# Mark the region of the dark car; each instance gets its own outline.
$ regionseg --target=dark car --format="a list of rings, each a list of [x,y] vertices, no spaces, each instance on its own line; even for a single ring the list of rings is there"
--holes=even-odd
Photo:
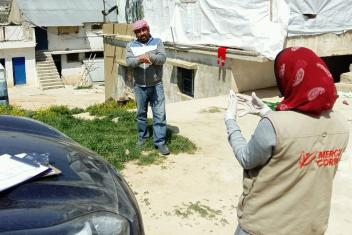
[[[143,235],[144,233],[141,215],[133,193],[118,171],[94,152],[81,146],[71,139],[55,129],[43,123],[30,119],[11,116],[0,116],[0,156],[4,154],[15,155],[21,153],[28,153],[47,154],[49,158],[49,163],[60,170],[62,174],[46,177],[37,177],[1,192],[0,193],[0,234],[33,234],[37,235],[44,234],[90,234]]]

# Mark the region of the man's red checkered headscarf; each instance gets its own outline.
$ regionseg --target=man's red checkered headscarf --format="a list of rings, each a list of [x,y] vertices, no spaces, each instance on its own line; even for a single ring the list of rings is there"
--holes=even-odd
[[[144,28],[144,27],[149,28],[149,26],[146,20],[139,20],[135,22],[134,22],[132,26],[133,31],[134,31]]]
[[[274,70],[278,86],[284,98],[276,108],[276,109],[281,111],[288,110],[296,110],[301,112],[319,116],[323,111],[332,109],[337,98],[336,89],[333,78],[326,65],[322,59],[309,49],[302,47],[292,47],[283,50],[276,58]]]

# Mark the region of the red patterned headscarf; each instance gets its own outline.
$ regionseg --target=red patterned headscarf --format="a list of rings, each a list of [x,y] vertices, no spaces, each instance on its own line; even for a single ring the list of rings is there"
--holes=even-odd
[[[326,65],[322,59],[309,49],[302,47],[291,47],[280,52],[276,58],[274,70],[278,86],[284,98],[275,109],[280,111],[291,110],[296,110],[301,112],[318,116],[324,111],[332,109],[337,98],[336,89],[333,78]]]
[[[145,20],[139,20],[135,22],[134,22],[132,26],[132,30],[135,31],[141,29],[145,27],[149,29],[149,26],[147,21]]]

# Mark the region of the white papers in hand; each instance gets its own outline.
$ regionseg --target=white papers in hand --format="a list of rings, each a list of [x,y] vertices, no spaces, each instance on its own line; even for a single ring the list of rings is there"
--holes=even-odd
[[[132,52],[134,56],[138,56],[143,55],[147,53],[157,49],[157,45],[153,45],[155,46],[149,46],[135,47],[131,47]]]
[[[11,155],[7,154],[5,154],[0,156],[0,192],[11,187],[21,183],[42,173],[48,169],[50,169],[48,167],[38,164],[38,166],[35,166],[28,164],[22,162],[17,160],[14,160]]]

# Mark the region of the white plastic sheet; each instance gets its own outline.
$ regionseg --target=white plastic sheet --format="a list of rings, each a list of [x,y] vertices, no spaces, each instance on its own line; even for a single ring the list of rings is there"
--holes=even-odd
[[[291,11],[290,16],[288,31],[289,36],[302,35],[308,35],[326,33],[341,33],[348,30],[352,29],[352,0],[318,0],[310,1],[294,0],[290,0],[289,3]]]
[[[289,9],[285,1],[277,1],[272,10],[273,14],[271,17],[270,13],[271,5],[269,0],[249,0],[245,1],[237,0],[201,0],[191,1],[145,0],[144,4],[145,18],[150,22],[153,35],[160,37],[165,41],[188,44],[206,44],[229,47],[233,47],[256,51],[272,60],[283,47],[286,34],[289,14]]]
[[[337,33],[352,29],[352,0],[317,0],[311,1],[291,0],[268,0],[157,0],[143,0],[144,17],[150,22],[152,35],[158,37],[165,41],[188,44],[209,44],[213,45],[238,48],[256,51],[270,59],[274,58],[283,47],[287,35],[291,36],[326,33],[330,32]],[[124,0],[119,0],[120,13],[124,8]],[[126,22],[120,16],[120,22]]]

